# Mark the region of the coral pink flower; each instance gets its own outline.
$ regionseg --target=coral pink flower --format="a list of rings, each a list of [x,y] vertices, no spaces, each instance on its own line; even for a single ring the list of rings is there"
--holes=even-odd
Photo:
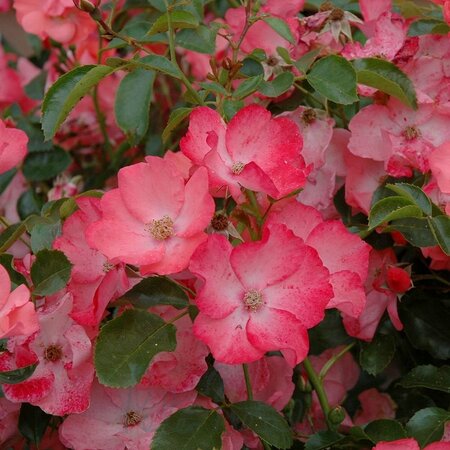
[[[251,382],[252,390],[254,399],[264,402],[272,406],[277,410],[281,410],[285,407],[292,395],[294,390],[294,385],[292,381],[293,370],[282,357],[276,356],[265,357],[248,365],[249,374]],[[220,374],[224,382],[225,394],[232,403],[247,400],[247,392],[243,370],[240,365],[230,365],[215,362],[215,367]]]
[[[19,416],[20,404],[13,403],[4,398],[0,398],[0,445],[5,446],[2,448],[9,448],[7,441],[14,437],[19,435],[17,427]]]
[[[194,323],[194,334],[208,345],[217,361],[232,364],[256,361],[262,357],[266,351],[281,350],[288,363],[293,366],[303,360],[308,350],[307,330],[321,321],[324,315],[324,309],[332,295],[328,272],[314,249],[306,245],[283,225],[276,224],[266,228],[262,240],[258,242],[245,243],[233,248],[224,236],[215,234],[193,254],[189,269],[203,280],[204,284],[197,296],[196,303],[200,311]]]
[[[206,238],[204,230],[211,220],[214,210],[214,202],[208,191],[208,179],[206,169],[202,168],[198,169],[186,184],[182,174],[169,161],[156,157],[148,157],[145,163],[140,163],[120,169],[118,176],[118,188],[107,192],[101,200],[102,218],[88,227],[87,238],[89,244],[104,254],[113,264],[121,262],[137,265],[143,274],[154,273],[165,274],[178,272],[186,268],[193,252]]]
[[[20,24],[28,33],[32,33],[37,35],[42,39],[49,37],[64,44],[76,43],[87,37],[91,31],[96,29],[95,21],[90,18],[89,15],[77,9],[71,0],[53,0],[49,1],[33,0],[14,0],[14,7],[17,13],[17,19]]]
[[[303,239],[306,244],[317,251],[324,265],[330,271],[330,282],[333,287],[334,296],[326,307],[331,308],[337,308],[343,312],[357,318],[361,313],[364,307],[366,299],[364,288],[364,284],[367,277],[370,247],[357,236],[349,232],[341,222],[337,220],[324,221],[318,211],[313,208],[299,203],[293,199],[288,199],[277,203],[271,210],[266,220],[266,224],[281,223],[287,226],[297,236]]]
[[[370,105],[362,109],[354,116],[349,125],[349,129],[352,133],[349,144],[349,150],[356,156],[384,162],[387,173],[395,177],[411,176],[414,168],[424,173],[430,169],[429,158],[433,151],[440,145],[450,139],[450,129],[447,125],[449,117],[441,114],[431,105],[422,105],[415,111],[401,104],[396,100],[391,99],[387,105]]]
[[[412,438],[407,438],[388,442],[380,442],[371,450],[420,450],[420,447],[416,440]],[[430,444],[423,448],[423,450],[450,450],[450,442],[435,442]]]
[[[306,173],[304,160],[300,154],[302,147],[302,138],[296,125],[287,118],[272,118],[270,112],[258,105],[250,105],[239,111],[226,126],[217,112],[207,107],[198,107],[191,113],[189,131],[180,143],[182,151],[195,165],[207,167],[210,175],[210,182],[213,195],[224,194],[226,186],[234,198],[238,200],[242,198],[241,187],[264,193],[276,198],[283,196],[303,186]]]
[[[196,391],[187,392],[182,394],[171,394],[158,387],[143,387],[139,385],[130,389],[113,389],[107,388],[95,382],[92,391],[90,407],[84,413],[71,415],[64,421],[59,430],[61,440],[66,446],[76,450],[94,449],[99,450],[116,450],[131,449],[140,450],[149,449],[154,433],[162,421],[178,410],[189,406],[195,401]]]
[[[21,130],[14,128],[7,128],[2,120],[0,120],[0,174],[1,174],[11,169],[20,163],[26,157],[28,139],[27,135]]]
[[[90,390],[94,374],[94,368],[91,361],[92,357],[91,343],[84,329],[70,319],[69,314],[72,307],[72,302],[70,294],[66,294],[56,305],[52,310],[39,312],[40,332],[25,340],[17,338],[11,342],[10,352],[0,353],[0,370],[11,370],[35,363],[39,363],[32,376],[25,381],[17,384],[3,385],[3,389],[6,399],[15,402],[27,402],[39,407],[49,414],[62,415],[82,412],[89,406]]]
[[[397,330],[401,330],[403,326],[399,318],[397,308],[397,293],[388,285],[388,273],[390,268],[394,267],[397,261],[395,254],[391,248],[379,251],[372,248],[369,259],[369,275],[365,284],[367,295],[367,300],[366,305],[361,315],[357,318],[344,315],[344,325],[346,330],[349,335],[363,340],[370,341],[373,337],[380,321],[385,311],[387,310],[392,323]]]
[[[358,399],[361,405],[361,409],[357,411],[354,420],[354,425],[362,425],[378,419],[395,419],[395,410],[397,406],[388,394],[379,392],[376,388],[372,388],[364,391],[358,395]]]
[[[430,167],[433,174],[435,178],[439,188],[442,192],[450,194],[450,140],[440,146],[430,155],[429,160]]]
[[[37,317],[35,310],[34,305],[30,300],[30,290],[23,284],[19,286],[12,292],[10,292],[11,286],[10,276],[4,267],[0,264],[0,339],[7,338],[14,336],[27,336],[36,332],[39,328]]]
[[[100,199],[87,197],[77,199],[78,210],[65,221],[63,228],[62,235],[54,241],[54,248],[64,252],[73,265],[70,280],[66,289],[73,294],[73,308],[70,315],[74,320],[83,325],[97,325],[101,320],[108,303],[124,293],[130,287],[125,271],[124,264],[120,263],[116,265],[109,262],[107,258],[100,252],[90,247],[86,241],[85,232],[89,225],[101,219]]]

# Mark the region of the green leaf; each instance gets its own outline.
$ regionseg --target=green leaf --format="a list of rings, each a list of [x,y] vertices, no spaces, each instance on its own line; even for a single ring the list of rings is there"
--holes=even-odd
[[[186,49],[206,54],[212,54],[215,52],[216,30],[210,27],[203,25],[201,25],[195,29],[184,29],[178,32],[175,39],[176,45]]]
[[[24,90],[28,97],[35,100],[42,100],[44,96],[45,86],[47,79],[48,73],[44,70],[39,72],[39,74],[32,79],[24,88]]]
[[[215,403],[220,404],[224,402],[224,384],[222,379],[218,371],[211,365],[205,373],[204,373],[196,387],[196,390],[201,394],[212,399]]]
[[[273,408],[265,403],[257,401],[246,401],[232,404],[229,407],[234,414],[241,420],[243,424],[259,436],[266,443],[280,449],[286,449],[291,447],[293,442],[292,433],[285,419]]]
[[[175,10],[170,13],[171,22],[173,29],[185,29],[196,28],[199,26],[199,22],[195,16],[189,12],[180,10]],[[151,35],[162,32],[168,31],[168,15],[169,13],[165,13],[157,19],[147,34]]]
[[[440,408],[434,407],[430,407],[421,410],[414,414],[414,415],[407,423],[406,428],[409,436],[414,437],[418,442],[422,448],[430,443],[440,440],[443,436],[445,423],[450,420],[450,412]]]
[[[384,370],[392,360],[396,349],[394,337],[390,335],[378,335],[369,343],[363,345],[360,354],[360,363],[363,369],[371,375],[376,375]]]
[[[164,143],[166,143],[174,130],[180,125],[183,120],[189,116],[193,108],[188,108],[182,107],[184,108],[180,108],[174,109],[171,113],[169,117],[168,123],[162,134],[162,139]]]
[[[158,353],[164,351],[174,351],[176,347],[176,329],[174,325],[164,322],[160,317],[143,310],[126,310],[122,315],[110,321],[103,326],[98,337],[95,349],[95,365],[99,382],[107,386],[123,388],[133,386],[139,382],[147,369],[152,358]]]
[[[234,92],[233,95],[234,98],[239,100],[243,99],[256,91],[263,80],[263,75],[257,75],[259,76],[252,77],[245,80],[240,84]]]
[[[279,96],[286,92],[293,84],[295,79],[294,75],[290,72],[284,72],[278,75],[277,75],[275,79],[271,81],[264,81],[258,86],[258,91],[267,97],[274,98]]]
[[[70,277],[72,265],[62,251],[54,250],[49,250],[45,249],[40,251],[36,255],[36,259],[31,268],[31,276],[34,286],[33,294],[42,296],[46,295],[50,295],[65,287]]]
[[[8,186],[13,179],[17,172],[17,168],[14,168],[10,170],[1,174],[0,177],[0,194],[2,194]]]
[[[425,247],[437,245],[437,242],[430,228],[428,218],[424,217],[425,218],[412,218],[395,220],[390,223],[390,226],[386,230],[395,230],[401,232],[405,239],[413,245],[417,247]]]
[[[23,172],[28,181],[44,181],[55,177],[69,167],[72,162],[72,158],[69,153],[58,147],[50,151],[34,152],[29,153],[24,161]]]
[[[332,431],[321,431],[311,436],[306,443],[305,450],[319,450],[331,448],[331,446],[343,440],[345,438],[342,434]]]
[[[426,388],[450,393],[450,366],[444,366],[438,367],[431,365],[422,365],[414,368],[405,376],[402,379],[399,383],[402,387],[409,388]]]
[[[357,79],[359,83],[375,88],[392,96],[395,97],[411,108],[417,108],[417,100],[414,85],[405,73],[400,70],[396,65],[388,61],[376,58],[364,58],[353,61],[354,66],[357,74]]]
[[[39,214],[44,201],[41,196],[38,195],[33,188],[31,188],[24,192],[19,198],[17,205],[17,210],[22,221],[32,214]]]
[[[248,57],[241,61],[243,65],[239,71],[240,74],[245,76],[249,78],[252,78],[260,75],[264,77],[264,69],[260,62],[252,58]]]
[[[295,40],[293,36],[290,28],[286,21],[276,17],[266,17],[262,20],[265,22],[278,34],[292,44],[295,44]]]
[[[155,79],[155,72],[151,70],[147,70],[138,68],[125,76],[120,83],[115,100],[115,115],[117,123],[132,144],[138,143],[146,134],[149,124],[149,113],[153,90],[153,86]]]
[[[37,366],[37,363],[28,366],[13,370],[0,372],[0,383],[9,384],[15,384],[20,383],[24,381],[30,377],[34,372]]]
[[[20,273],[15,270],[13,266],[13,256],[5,253],[0,255],[0,263],[7,271],[13,285],[17,286],[21,284],[26,284],[26,280],[24,276]]]
[[[155,276],[144,279],[123,295],[117,300],[132,303],[136,308],[145,309],[158,305],[171,305],[178,309],[186,308],[189,304],[189,300],[184,290],[168,278]]]
[[[230,100],[228,99],[223,102],[223,109],[226,121],[230,121],[233,116],[244,106],[244,102],[241,100]]]
[[[357,80],[356,73],[352,65],[345,58],[335,55],[331,55],[326,57],[319,59],[312,67],[306,78],[310,85],[318,92],[328,99],[336,103],[345,105],[354,103],[358,100],[357,91]]]
[[[308,52],[301,57],[296,61],[295,60],[294,65],[301,73],[306,73],[312,65],[318,56],[321,50],[319,47]]]
[[[413,22],[410,26],[408,30],[408,36],[418,36],[428,34],[447,34],[450,30],[450,26],[445,22],[441,20],[433,19],[422,19]]]
[[[228,91],[220,84],[217,82],[213,81],[211,82],[200,82],[199,85],[204,89],[210,92],[227,96],[228,95],[229,95]]]
[[[221,436],[225,429],[225,425],[223,417],[214,410],[210,410],[195,406],[191,406],[180,410],[176,412],[162,422],[156,432],[151,445],[152,450],[212,450],[221,448]]]
[[[435,216],[436,217],[429,218],[429,222],[431,230],[441,248],[446,255],[450,255],[450,217],[445,215]]]
[[[55,238],[61,234],[61,224],[58,220],[58,222],[46,221],[48,222],[39,223],[35,225],[31,231],[31,248],[33,253],[37,253],[41,250],[46,249],[51,249]]]
[[[373,229],[382,224],[397,219],[416,217],[422,217],[423,214],[420,208],[412,203],[411,200],[404,197],[396,196],[383,198],[372,207],[369,214],[369,228]]]
[[[131,60],[131,64],[151,70],[155,70],[164,73],[177,79],[181,79],[181,72],[171,61],[164,57],[159,55],[149,55],[139,60]]]
[[[432,204],[430,200],[426,194],[418,187],[414,185],[406,183],[397,183],[395,184],[387,184],[386,188],[397,193],[399,195],[404,197],[408,199],[415,204],[422,210],[425,215],[432,215]]]
[[[43,437],[52,416],[46,413],[36,406],[31,405],[27,403],[22,403],[20,411],[18,426],[19,430],[24,437],[34,445],[38,446]]]
[[[364,429],[364,432],[370,439],[373,443],[377,443],[381,441],[393,441],[398,439],[402,439],[407,437],[407,433],[403,427],[400,423],[394,420],[381,419],[370,422]]]
[[[46,141],[53,138],[56,132],[67,117],[73,108],[83,96],[87,94],[91,88],[97,84],[104,78],[119,69],[104,65],[84,65],[76,68],[60,77],[49,89],[44,99],[42,107],[42,127]]]

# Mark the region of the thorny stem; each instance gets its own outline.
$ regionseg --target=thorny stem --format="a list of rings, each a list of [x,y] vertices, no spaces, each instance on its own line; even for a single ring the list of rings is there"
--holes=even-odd
[[[244,374],[245,381],[247,393],[247,398],[249,401],[253,400],[253,394],[252,389],[251,382],[248,369],[248,365],[244,363],[242,366]]]
[[[309,359],[305,358],[303,365],[307,374],[308,378],[316,393],[323,412],[324,414],[328,429],[333,431],[333,427],[329,420],[328,416],[331,409],[329,403],[328,399],[321,380],[316,373]]]

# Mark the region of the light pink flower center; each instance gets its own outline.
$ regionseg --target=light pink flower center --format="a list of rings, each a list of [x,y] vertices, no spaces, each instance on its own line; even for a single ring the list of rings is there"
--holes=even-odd
[[[62,357],[63,355],[61,346],[52,344],[45,349],[44,354],[44,358],[46,361],[53,362],[59,361]]]
[[[127,427],[132,427],[137,425],[142,421],[142,417],[136,412],[134,411],[130,411],[125,414],[124,421],[124,426]]]
[[[256,290],[251,290],[246,292],[243,299],[245,307],[249,310],[253,312],[255,312],[259,310],[263,304],[262,293]]]
[[[107,273],[113,269],[114,269],[115,265],[107,261],[103,264],[103,268],[102,269],[104,273]]]
[[[168,216],[164,216],[163,218],[156,220],[152,220],[152,223],[147,224],[146,229],[156,240],[165,240],[171,237],[174,233],[173,227],[174,225],[173,220]]]
[[[234,162],[231,169],[233,173],[233,174],[238,175],[242,172],[245,166],[245,164],[241,162]]]
[[[211,225],[214,230],[219,231],[223,231],[227,229],[229,224],[228,218],[223,214],[219,213],[215,214],[211,221]]]
[[[311,108],[307,108],[309,109],[305,109],[302,115],[302,119],[304,123],[308,125],[314,123],[317,117],[317,114],[315,110]]]
[[[420,131],[417,127],[413,126],[409,126],[407,127],[406,127],[402,134],[403,134],[404,138],[409,141],[409,140],[413,140],[421,136],[421,132]]]

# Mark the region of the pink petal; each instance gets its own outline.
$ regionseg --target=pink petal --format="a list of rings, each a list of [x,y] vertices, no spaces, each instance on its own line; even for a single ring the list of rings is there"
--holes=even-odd
[[[366,301],[365,289],[360,277],[354,272],[346,270],[331,274],[330,279],[333,289],[333,297],[328,304],[326,308],[336,308],[348,315],[354,317],[358,317],[363,311]]]
[[[440,190],[445,193],[450,193],[450,142],[446,142],[439,147],[430,155],[429,160],[430,167],[432,172],[435,177]]]

